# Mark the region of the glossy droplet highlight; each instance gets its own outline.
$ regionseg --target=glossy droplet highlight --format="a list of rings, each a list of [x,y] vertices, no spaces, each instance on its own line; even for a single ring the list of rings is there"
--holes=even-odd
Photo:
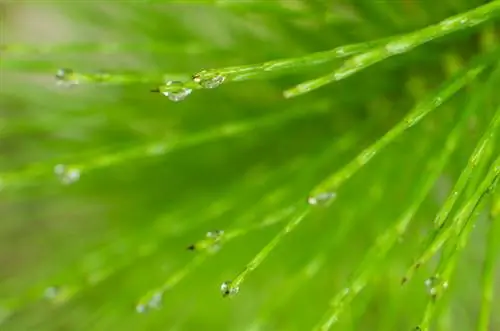
[[[223,238],[224,232],[223,230],[216,230],[207,232],[205,238],[201,240],[194,244],[189,245],[187,248],[188,250],[207,251],[210,253],[215,253],[219,251],[221,247],[221,242]]]
[[[336,193],[332,192],[326,192],[313,196],[309,197],[307,202],[311,205],[319,205],[323,206],[327,205],[336,198]]]
[[[439,293],[447,289],[449,285],[448,281],[440,279],[438,276],[432,276],[425,281],[425,285],[428,291],[429,295],[430,295],[435,298],[438,294]]]
[[[60,68],[56,73],[55,77],[57,85],[64,86],[68,86],[77,85],[79,82],[73,70],[68,68]]]
[[[209,89],[217,88],[218,87],[225,81],[225,77],[221,75],[217,75],[217,76],[211,78],[203,79],[201,78],[200,74],[198,74],[193,76],[193,81],[199,84],[204,88]]]
[[[166,86],[170,88],[166,91],[162,92],[162,94],[166,96],[170,100],[174,102],[178,102],[183,100],[192,93],[192,89],[185,87],[183,83],[179,81],[167,81]]]
[[[73,183],[79,180],[80,178],[80,170],[76,168],[72,167],[69,167],[63,164],[59,164],[54,167],[54,172],[55,174],[63,184],[68,185]]]
[[[162,301],[163,297],[162,293],[158,292],[159,293],[155,293],[151,298],[151,299],[148,303],[148,307],[153,309],[157,309],[161,308],[162,304]]]
[[[224,282],[223,282],[220,288],[221,293],[223,297],[230,297],[236,295],[239,291],[239,287],[233,285],[232,281],[226,281]]]
[[[147,309],[147,306],[143,304],[140,304],[136,305],[136,312],[141,314],[146,313]]]

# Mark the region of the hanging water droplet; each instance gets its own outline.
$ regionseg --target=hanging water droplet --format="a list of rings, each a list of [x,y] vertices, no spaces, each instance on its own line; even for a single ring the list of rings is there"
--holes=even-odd
[[[185,87],[183,83],[179,81],[168,81],[165,86],[172,87],[167,91],[162,92],[162,94],[166,96],[170,100],[176,102],[178,102],[184,100],[192,91],[192,89]]]
[[[153,295],[148,303],[148,307],[153,309],[157,309],[161,308],[163,296],[164,295],[160,292],[158,292]]]
[[[206,79],[202,79],[200,75],[201,74],[198,74],[193,76],[193,81],[199,84],[204,88],[209,89],[217,88],[219,86],[225,81],[225,77],[221,75],[217,75],[211,78]]]
[[[69,86],[76,85],[80,82],[76,79],[75,74],[73,70],[68,68],[62,68],[57,71],[55,76],[57,85],[64,86]]]
[[[54,172],[59,179],[62,183],[68,185],[73,183],[79,180],[80,176],[80,170],[76,168],[68,167],[66,165],[62,164],[57,164],[54,168]]]
[[[136,305],[136,312],[141,314],[146,312],[147,310],[147,306],[144,304],[140,304]]]
[[[334,192],[325,192],[319,194],[315,196],[312,196],[308,198],[308,203],[311,205],[321,205],[325,206],[329,204],[336,197],[336,193]]]
[[[236,295],[239,291],[239,287],[232,284],[232,281],[227,281],[223,282],[220,288],[220,290],[222,294],[223,297],[228,297]]]

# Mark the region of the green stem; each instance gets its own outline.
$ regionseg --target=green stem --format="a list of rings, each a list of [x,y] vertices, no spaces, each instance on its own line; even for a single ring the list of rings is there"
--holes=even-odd
[[[313,80],[307,81],[285,91],[284,96],[288,98],[300,95],[321,87],[332,82],[344,79],[368,67],[393,56],[408,52],[417,47],[430,41],[467,28],[473,27],[479,24],[487,21],[500,13],[500,1],[495,1],[464,13],[445,19],[439,23],[414,32],[391,38],[388,42],[364,53],[353,57],[345,62],[339,69],[329,74]]]

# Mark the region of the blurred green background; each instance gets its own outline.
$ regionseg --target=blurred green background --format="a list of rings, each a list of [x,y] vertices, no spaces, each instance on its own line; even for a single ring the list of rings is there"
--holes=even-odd
[[[1,331],[153,330],[310,330],[322,317],[332,296],[342,291],[378,236],[391,226],[415,199],[429,162],[442,153],[447,138],[467,104],[484,88],[485,78],[461,92],[382,151],[341,187],[332,206],[314,209],[295,230],[282,239],[262,264],[247,276],[236,297],[222,298],[219,288],[224,281],[234,279],[287,222],[288,218],[265,227],[258,224],[290,207],[305,204],[309,191],[328,175],[337,170],[390,129],[419,101],[485,48],[485,30],[499,32],[495,25],[466,30],[380,63],[346,79],[296,98],[283,99],[282,90],[329,72],[342,64],[342,60],[274,75],[266,74],[252,80],[224,84],[216,89],[196,90],[178,104],[151,90],[170,79],[187,78],[201,70],[293,57],[416,30],[485,3],[479,0],[405,1],[270,0],[266,1],[2,2],[2,31],[0,117],[0,321]],[[424,282],[430,276],[437,259],[425,265],[405,287],[399,283],[432,228],[432,221],[499,105],[493,92],[489,100],[473,111],[461,136],[460,144],[407,230],[381,264],[365,289],[345,309],[334,330],[410,330],[419,324],[430,296]],[[488,219],[481,213],[435,318],[435,330],[475,331],[482,293],[481,282]],[[60,67],[91,75],[100,72],[126,75],[134,81],[119,83],[83,83],[69,87],[56,84],[54,76]],[[241,231],[245,234],[224,242],[216,254],[185,250],[213,230]],[[167,281],[175,282],[155,305],[141,314],[140,299]],[[500,330],[500,316],[493,314],[489,330]],[[54,172],[70,169],[75,172],[58,176]],[[498,286],[493,306],[500,304]]]

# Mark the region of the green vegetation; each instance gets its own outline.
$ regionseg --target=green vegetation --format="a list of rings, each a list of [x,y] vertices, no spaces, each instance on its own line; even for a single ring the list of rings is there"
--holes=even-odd
[[[393,330],[484,331],[500,329],[500,318],[493,313],[500,302],[498,278],[500,243],[500,80],[499,1],[465,0],[422,1],[320,0],[177,1],[111,2],[0,3],[2,30],[0,49],[1,90],[0,96],[0,331],[122,330]]]

